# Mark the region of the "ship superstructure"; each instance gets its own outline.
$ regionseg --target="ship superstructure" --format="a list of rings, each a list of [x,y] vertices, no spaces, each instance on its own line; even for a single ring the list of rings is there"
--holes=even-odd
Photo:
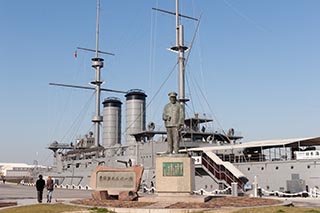
[[[230,144],[222,146],[194,148],[189,150],[195,155],[204,156],[209,154],[217,156],[221,161],[223,163],[231,163],[245,175],[249,179],[251,183],[255,182],[260,187],[269,195],[273,192],[282,193],[297,193],[309,191],[309,189],[319,189],[320,170],[320,137],[311,137],[309,138],[302,138],[256,141],[239,144]]]

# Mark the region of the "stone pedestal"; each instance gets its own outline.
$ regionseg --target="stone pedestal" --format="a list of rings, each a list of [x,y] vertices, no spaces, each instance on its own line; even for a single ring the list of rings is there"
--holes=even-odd
[[[177,154],[179,155],[165,156],[156,156],[156,191],[158,195],[172,196],[177,195],[179,196],[184,195],[189,195],[193,193],[195,186],[195,177],[194,164],[192,159],[186,155]]]
[[[139,201],[150,202],[185,202],[202,203],[208,201],[211,197],[201,195],[197,195],[193,194],[195,187],[195,173],[194,164],[192,158],[182,154],[176,155],[165,155],[156,157],[156,195],[146,195],[139,198]]]
[[[119,200],[127,201],[130,200],[137,200],[138,196],[137,192],[138,192],[141,179],[143,171],[143,167],[139,166],[131,166],[133,167],[122,168],[97,167],[93,172],[91,176],[90,185],[94,190],[92,197],[97,200],[103,200],[111,198],[117,196]]]

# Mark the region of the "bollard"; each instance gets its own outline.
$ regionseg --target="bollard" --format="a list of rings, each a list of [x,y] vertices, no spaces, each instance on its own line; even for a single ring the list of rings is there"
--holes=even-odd
[[[233,182],[231,183],[232,189],[232,196],[238,196],[238,183],[237,182]]]

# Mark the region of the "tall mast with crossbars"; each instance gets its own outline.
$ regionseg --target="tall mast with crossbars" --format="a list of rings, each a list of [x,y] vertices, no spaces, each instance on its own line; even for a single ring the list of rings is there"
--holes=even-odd
[[[178,69],[178,88],[179,98],[178,96],[179,101],[183,107],[184,116],[185,118],[185,103],[190,100],[185,97],[185,55],[184,57],[185,52],[189,49],[188,47],[184,45],[184,31],[183,26],[180,22],[180,17],[181,17],[198,21],[198,19],[180,14],[179,11],[179,0],[176,0],[176,11],[172,12],[160,9],[154,8],[152,9],[162,12],[167,13],[173,15],[175,15],[176,21],[176,45],[172,47],[170,47],[170,50],[176,53],[177,53]]]

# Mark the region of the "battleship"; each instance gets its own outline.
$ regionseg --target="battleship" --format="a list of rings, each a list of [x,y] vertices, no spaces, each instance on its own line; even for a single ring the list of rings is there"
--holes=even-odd
[[[62,143],[55,141],[47,147],[53,152],[54,160],[52,167],[45,174],[54,178],[57,187],[70,187],[80,189],[89,189],[88,184],[93,170],[98,166],[104,166],[116,168],[123,168],[135,165],[140,165],[144,167],[144,171],[141,184],[143,190],[156,190],[155,173],[155,159],[157,154],[165,152],[167,148],[166,137],[166,131],[155,129],[156,123],[146,120],[147,102],[148,96],[146,92],[140,89],[130,89],[128,92],[102,88],[101,71],[104,65],[104,60],[100,55],[109,53],[99,50],[99,25],[100,1],[98,0],[97,5],[96,49],[78,48],[87,51],[95,52],[95,56],[92,60],[92,66],[96,71],[95,81],[91,82],[92,87],[78,86],[54,83],[50,85],[93,90],[95,94],[95,114],[92,119],[95,129],[73,143]],[[255,186],[261,187],[265,193],[269,192],[296,193],[306,191],[312,188],[319,188],[320,146],[320,137],[250,142],[241,143],[242,136],[237,134],[232,127],[227,131],[217,131],[206,127],[215,120],[211,118],[194,113],[192,117],[185,117],[180,140],[180,152],[186,153],[194,159],[195,167],[195,193],[217,193],[230,191],[232,183],[237,183],[238,191],[243,193]],[[186,102],[190,101],[185,94],[185,69],[187,61],[184,54],[191,48],[184,45],[184,28],[181,23],[185,18],[199,23],[199,19],[179,13],[179,0],[176,0],[176,11],[169,11],[152,7],[155,11],[175,16],[176,45],[168,49],[177,54],[178,74],[178,100],[185,111]],[[103,91],[113,92],[123,94],[124,103],[121,98],[109,97],[101,101],[101,95]],[[121,106],[125,106],[125,125],[122,124],[123,110]],[[125,138],[122,143],[123,131]]]

